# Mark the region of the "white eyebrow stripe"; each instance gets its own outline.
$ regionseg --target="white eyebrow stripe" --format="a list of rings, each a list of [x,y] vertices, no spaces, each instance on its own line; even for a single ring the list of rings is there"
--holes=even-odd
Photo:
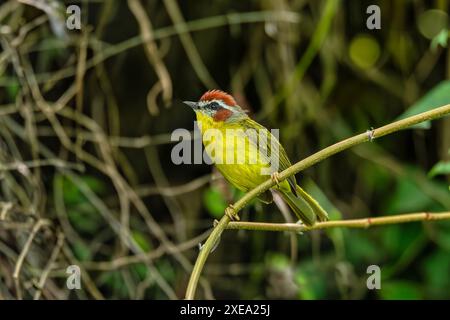
[[[231,111],[234,111],[234,108],[225,104],[222,100],[218,100],[214,99],[216,100],[204,101],[200,101],[199,104],[200,107],[204,107],[206,105],[214,102],[220,105],[220,107],[227,109]]]

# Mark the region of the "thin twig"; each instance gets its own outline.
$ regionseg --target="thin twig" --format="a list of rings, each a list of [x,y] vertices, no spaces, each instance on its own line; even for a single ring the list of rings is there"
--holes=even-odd
[[[149,90],[152,92],[157,91],[157,93],[162,92],[162,96],[165,104],[167,105],[172,99],[172,83],[170,75],[162,59],[153,35],[153,27],[149,17],[148,17],[143,6],[139,0],[128,0],[128,4],[129,8],[135,17],[139,24],[141,36],[144,41],[146,56],[153,67],[159,79],[159,81]],[[149,105],[149,109],[153,114],[158,112],[158,108],[154,104]],[[153,89],[155,88],[159,88],[161,90]]]
[[[167,247],[162,245],[155,249],[149,252],[128,256],[120,257],[110,261],[91,261],[83,262],[84,268],[91,270],[109,271],[114,270],[128,266],[133,264],[146,262],[153,261],[167,254],[173,254],[175,251],[180,252],[191,249],[195,247],[200,243],[206,239],[210,232],[210,230],[208,230],[203,233],[195,237],[177,245],[175,248],[168,249]]]
[[[276,223],[254,222],[241,221],[237,222],[230,222],[225,229],[236,229],[260,231],[284,231],[301,233],[302,232],[333,228],[368,228],[374,226],[423,221],[433,221],[446,220],[450,219],[450,212],[431,213],[425,212],[415,213],[369,218],[343,220],[333,221],[319,222],[312,226],[306,226],[302,224],[292,223]]]
[[[272,110],[278,105],[282,103],[287,97],[291,95],[294,90],[303,77],[319,51],[330,30],[331,24],[336,13],[339,4],[339,0],[327,0],[322,11],[322,15],[317,25],[307,48],[287,81],[273,97],[267,102],[268,106],[264,110],[258,117],[262,117]]]
[[[23,263],[26,256],[29,251],[32,244],[34,238],[42,226],[49,225],[50,221],[41,219],[36,222],[20,254],[16,263],[13,275],[13,278],[16,284],[16,291],[17,297],[18,299],[22,299],[21,291],[20,287],[19,278]]]
[[[152,40],[156,40],[165,38],[190,32],[195,32],[230,25],[237,25],[255,23],[267,21],[283,21],[297,24],[300,20],[300,14],[290,11],[255,11],[257,12],[232,13],[205,18],[182,23],[181,27],[176,24],[155,30]],[[125,51],[140,45],[146,41],[140,35],[126,40],[115,45],[110,45],[98,54],[87,61],[86,66],[89,69],[108,59]],[[45,83],[50,77],[54,81],[58,81],[75,75],[75,68],[72,66],[61,69],[55,73],[42,73],[37,76],[39,83]],[[7,77],[3,77],[0,82],[0,87],[10,85],[11,79]]]
[[[56,260],[64,243],[64,233],[60,232],[57,237],[57,241],[55,246],[50,257],[44,270],[41,276],[38,284],[38,288],[34,296],[34,300],[39,300],[46,282],[51,270],[52,270],[53,264]]]
[[[175,0],[164,0],[164,4],[168,13],[174,24],[175,29],[186,52],[188,58],[192,66],[200,80],[202,81],[205,86],[211,88],[218,87],[217,84],[203,62],[196,46],[188,30],[187,25],[178,4]]]

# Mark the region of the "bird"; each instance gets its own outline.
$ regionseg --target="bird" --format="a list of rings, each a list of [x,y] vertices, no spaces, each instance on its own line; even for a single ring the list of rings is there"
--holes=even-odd
[[[309,226],[314,225],[317,220],[322,221],[328,220],[328,214],[315,199],[299,186],[294,175],[280,182],[277,174],[291,166],[291,162],[279,141],[267,128],[250,118],[245,110],[237,104],[233,96],[221,90],[213,89],[203,94],[198,101],[182,101],[194,110],[202,137],[202,141],[206,151],[218,170],[228,182],[243,192],[247,192],[271,178],[275,183],[271,189],[278,191],[284,200],[303,224]],[[272,191],[268,190],[258,196],[259,200],[265,203],[270,203],[273,199]],[[231,204],[224,212],[233,220],[240,220]],[[267,137],[265,142],[260,135],[250,134],[255,132],[261,133]],[[279,158],[271,158],[273,149],[279,151],[274,154]],[[274,159],[278,162],[278,169],[272,166]],[[233,132],[233,138],[228,140],[229,133]],[[241,161],[237,161],[237,157],[241,157]]]

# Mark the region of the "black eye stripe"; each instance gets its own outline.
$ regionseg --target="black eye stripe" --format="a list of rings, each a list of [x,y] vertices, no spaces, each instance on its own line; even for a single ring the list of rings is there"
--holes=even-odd
[[[208,103],[206,106],[207,109],[215,110],[221,107],[219,103],[215,102],[210,102],[212,103]]]

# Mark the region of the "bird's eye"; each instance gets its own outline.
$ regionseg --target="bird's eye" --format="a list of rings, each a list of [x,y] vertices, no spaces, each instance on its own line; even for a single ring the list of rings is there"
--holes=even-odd
[[[218,109],[220,105],[216,102],[215,101],[210,103],[207,106],[208,110],[209,109],[215,110]]]

